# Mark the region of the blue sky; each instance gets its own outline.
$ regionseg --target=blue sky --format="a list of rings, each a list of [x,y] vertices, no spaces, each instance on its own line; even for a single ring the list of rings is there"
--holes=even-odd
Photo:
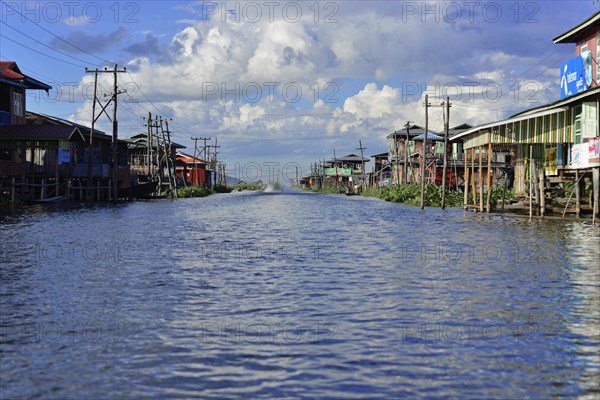
[[[90,85],[92,78],[83,68],[126,66],[129,73],[119,75],[119,86],[129,91],[120,97],[119,118],[122,138],[145,129],[143,118],[150,112],[174,119],[172,125],[174,140],[191,147],[190,136],[218,136],[222,158],[235,170],[235,164],[296,161],[305,171],[312,161],[332,157],[334,147],[338,155],[354,153],[360,139],[370,155],[386,150],[385,136],[410,121],[424,125],[423,94],[428,93],[432,104],[440,103],[446,94],[452,96],[451,125],[485,123],[559,98],[558,73],[560,64],[574,56],[574,45],[553,45],[552,39],[599,10],[600,5],[592,0],[558,1],[447,2],[393,1],[229,1],[225,2],[175,1],[59,1],[35,2],[1,1],[0,59],[16,61],[24,72],[55,87],[50,94],[29,93],[28,109],[88,124],[91,119]],[[432,130],[442,130],[441,109],[432,109],[430,123]],[[101,83],[110,90],[109,74],[102,75]],[[108,120],[100,120],[100,127],[109,130]]]

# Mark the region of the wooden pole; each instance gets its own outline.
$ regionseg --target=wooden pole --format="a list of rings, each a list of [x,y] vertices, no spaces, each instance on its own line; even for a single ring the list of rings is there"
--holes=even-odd
[[[395,164],[394,162],[395,169],[394,167],[395,173],[395,177],[396,185],[400,185],[400,178],[399,173],[400,175],[400,170],[398,156],[398,137],[396,136],[396,132],[394,132],[394,136],[395,154]],[[403,167],[406,168],[406,165]]]
[[[15,198],[16,182],[15,177],[12,177],[11,180],[11,204],[14,204],[15,202]]]
[[[335,149],[333,149],[334,159],[333,158],[335,170],[335,185],[337,189],[339,185],[338,182],[338,174],[337,165],[336,154]]]
[[[463,195],[464,195],[463,206],[464,210],[468,210],[468,203],[469,181],[469,169],[467,164],[468,156],[468,150],[464,148],[464,174]]]
[[[600,167],[592,168],[593,197],[593,216],[592,218],[594,226],[595,224],[596,217],[600,210]]]
[[[449,117],[450,107],[449,96],[447,96],[445,105],[446,107],[446,111],[444,120],[445,124],[444,143],[444,155],[443,162],[442,185],[442,189],[441,208],[445,210],[445,195],[446,189],[447,167],[447,157],[448,147],[449,125]]]
[[[486,212],[489,213],[491,212],[490,208],[491,208],[492,183],[491,168],[492,170],[492,150],[491,135],[491,131],[488,135],[487,166],[487,191],[486,208]]]
[[[479,185],[479,196],[480,194],[479,203],[479,208],[480,212],[483,212],[484,207],[483,176],[483,146],[479,146],[479,169],[478,173]]]
[[[92,110],[92,121],[89,138],[88,157],[88,169],[87,173],[88,177],[86,193],[86,201],[92,202],[93,196],[92,182],[93,180],[93,137],[95,128],[96,114],[97,87],[98,75],[98,70],[96,69],[94,76],[94,88]],[[81,193],[81,187],[80,190]]]
[[[425,174],[427,166],[427,146],[428,124],[428,105],[429,107],[428,99],[428,95],[425,95],[425,129],[422,150],[422,157],[421,180],[421,194],[420,199],[421,209],[424,209],[424,204],[425,182]]]
[[[538,183],[539,188],[540,210],[540,215],[543,217],[545,214],[545,169],[543,166],[540,168],[539,177],[539,185]]]
[[[478,211],[476,206],[477,202],[475,172],[475,147],[471,147],[471,185],[472,189],[473,203],[474,211]]]
[[[59,196],[59,181],[60,169],[59,165],[60,149],[60,143],[57,147],[57,158],[55,168],[55,197]]]
[[[579,170],[576,170],[576,181],[575,185],[576,201],[576,217],[580,219],[581,209],[581,200],[580,181]]]
[[[533,199],[533,182],[532,175],[533,153],[533,145],[530,145],[530,149],[529,168],[529,218],[530,222],[532,220],[533,210],[532,197]]]
[[[407,184],[408,182],[408,167],[409,153],[408,155],[409,148],[409,144],[410,136],[409,132],[410,126],[410,121],[407,121],[406,128],[406,137],[404,145],[404,176],[403,183]]]
[[[508,171],[505,171],[504,176],[503,190],[502,197],[502,206],[501,210],[502,214],[504,212],[505,202],[506,193],[507,187],[507,182],[508,174],[507,176]]]

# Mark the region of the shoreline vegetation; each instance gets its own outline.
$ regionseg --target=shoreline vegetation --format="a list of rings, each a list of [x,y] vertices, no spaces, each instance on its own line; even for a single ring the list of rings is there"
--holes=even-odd
[[[387,201],[413,206],[420,206],[420,201],[421,189],[419,184],[403,184],[395,186],[378,188],[369,187],[358,193],[363,196],[378,198]],[[427,185],[425,190],[424,201],[424,205],[428,207],[440,207],[442,190],[441,186],[433,185]],[[464,193],[453,190],[446,190],[445,195],[445,203],[446,207],[463,207],[464,197]],[[333,186],[320,189],[309,189],[313,192],[332,194],[346,194],[345,187],[337,187]],[[502,199],[504,188],[497,188],[492,193],[491,203],[493,207],[498,201]],[[506,201],[514,199],[514,194],[512,190],[506,190],[505,197]],[[473,204],[472,193],[468,194],[469,204]],[[477,195],[477,201],[479,201],[479,195]]]

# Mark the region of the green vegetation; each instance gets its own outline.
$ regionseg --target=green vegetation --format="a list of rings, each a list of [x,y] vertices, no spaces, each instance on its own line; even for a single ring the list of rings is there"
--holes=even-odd
[[[384,188],[368,188],[364,190],[362,194],[366,196],[376,197],[388,201],[411,205],[420,206],[420,196],[421,192],[420,185],[416,184],[406,184],[402,185]],[[425,189],[424,198],[424,206],[437,207],[441,206],[441,201],[442,187],[434,185],[427,185]],[[445,202],[447,207],[458,207],[463,206],[464,194],[460,192],[451,190],[446,190],[445,195]],[[497,188],[492,192],[491,203],[492,209],[502,198],[503,188]],[[514,192],[511,190],[507,190],[505,199],[509,200],[514,198]],[[469,204],[473,204],[472,194],[469,194],[468,200]],[[479,201],[478,193],[475,201]],[[487,198],[488,197],[484,197],[484,202]]]
[[[179,198],[205,197],[213,193],[209,190],[204,188],[196,185],[191,185],[193,186],[188,186],[177,190],[177,194]]]
[[[223,193],[229,193],[234,189],[224,185],[215,185],[212,190],[207,189],[196,185],[192,185],[177,190],[177,194],[179,198],[183,198],[204,197],[208,196],[212,194]]]
[[[229,193],[233,191],[233,188],[229,186],[218,184],[214,186],[212,190],[213,193]]]

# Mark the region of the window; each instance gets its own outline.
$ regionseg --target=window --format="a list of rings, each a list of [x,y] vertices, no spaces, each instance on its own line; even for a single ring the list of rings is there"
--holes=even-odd
[[[597,69],[596,82],[597,86],[600,86],[600,31],[597,35],[596,40],[597,47],[596,52],[596,65]]]
[[[574,143],[579,144],[577,143],[581,143],[582,125],[581,123],[582,115],[582,108],[583,107],[579,106],[575,108],[574,126],[575,138],[575,139]]]
[[[17,92],[13,93],[13,106],[14,114],[17,116],[22,117],[24,116],[23,103],[23,94],[21,93]]]

